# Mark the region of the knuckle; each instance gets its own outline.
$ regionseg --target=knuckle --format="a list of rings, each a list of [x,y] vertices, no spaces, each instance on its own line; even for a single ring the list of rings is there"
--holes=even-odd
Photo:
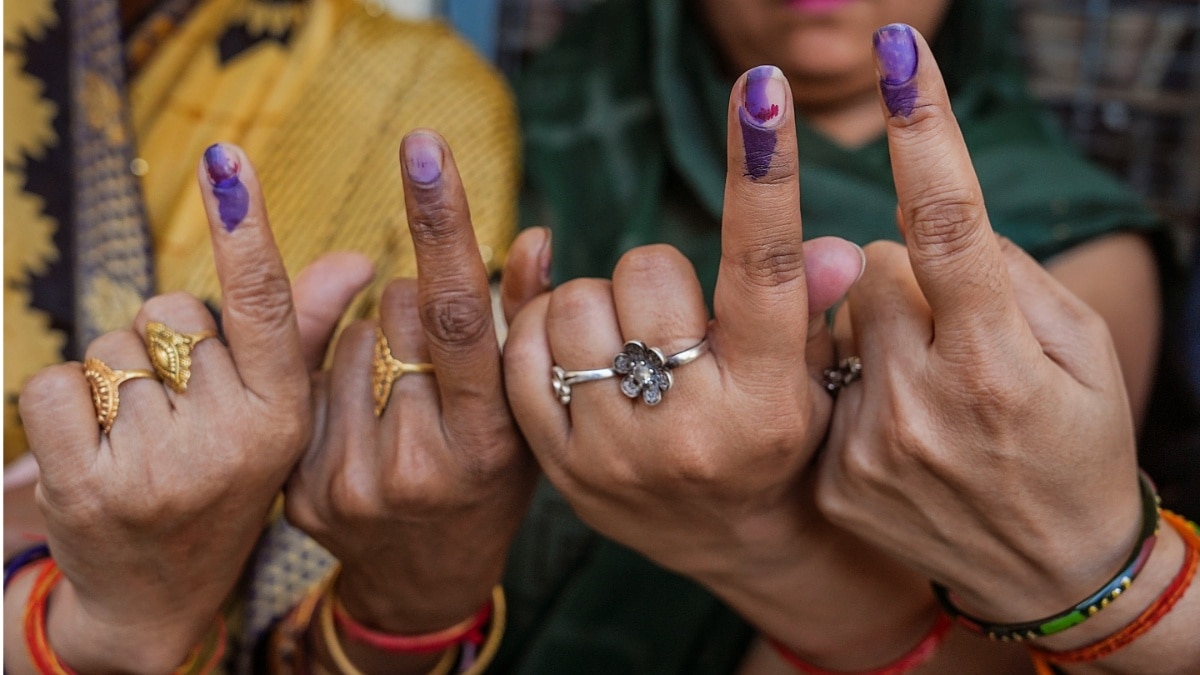
[[[683,443],[678,446],[670,453],[667,471],[670,478],[680,483],[698,486],[712,486],[720,484],[723,476],[727,475],[725,464],[708,449],[695,444]]]
[[[439,246],[447,243],[447,235],[455,233],[457,223],[466,220],[461,212],[453,205],[442,199],[435,199],[430,201],[421,201],[416,209],[411,210],[408,220],[410,231],[415,243],[419,246]]]
[[[161,320],[165,317],[174,317],[184,313],[201,315],[205,317],[209,316],[208,311],[203,306],[200,301],[190,294],[182,291],[168,293],[154,296],[145,301],[139,311],[135,324],[141,325],[150,320]]]
[[[660,278],[662,270],[671,268],[685,257],[672,246],[664,244],[655,244],[633,248],[622,255],[614,269],[613,278],[629,278],[635,282],[642,279],[656,279]]]
[[[909,203],[909,234],[922,249],[934,255],[955,253],[974,243],[981,233],[988,229],[979,226],[987,218],[982,199],[978,192],[969,188],[950,186],[929,186]]]
[[[282,327],[293,320],[291,290],[290,284],[286,277],[277,274],[272,265],[242,265],[235,274],[235,278],[229,280],[223,287],[223,312],[234,315],[256,324],[268,327]]]
[[[334,476],[331,482],[329,496],[329,511],[334,522],[349,524],[358,524],[370,522],[379,518],[381,511],[376,489],[371,480],[355,472],[348,471],[343,469]]]
[[[20,392],[18,400],[19,412],[27,425],[31,419],[39,418],[44,412],[57,410],[62,400],[78,393],[83,385],[82,372],[77,364],[61,364],[40,370],[27,380]]]
[[[560,320],[575,321],[588,318],[597,312],[610,308],[612,295],[611,282],[599,279],[579,278],[567,282],[552,292],[547,313],[549,323]]]
[[[476,344],[493,335],[491,320],[491,307],[489,302],[466,289],[446,289],[436,294],[421,307],[423,324],[432,340],[447,346],[466,345]]]
[[[740,254],[738,259],[734,261],[748,284],[759,287],[770,288],[789,283],[804,277],[804,259],[799,240],[794,242],[776,241],[763,242],[745,249]]]

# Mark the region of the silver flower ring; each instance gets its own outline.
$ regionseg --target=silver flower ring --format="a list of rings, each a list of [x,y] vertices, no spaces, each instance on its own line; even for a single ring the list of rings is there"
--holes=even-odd
[[[703,339],[695,345],[670,356],[664,356],[660,349],[648,347],[641,341],[627,341],[623,350],[613,358],[613,367],[578,371],[568,371],[556,365],[552,369],[552,387],[560,403],[567,405],[571,402],[572,385],[622,376],[621,392],[630,398],[641,398],[647,405],[654,406],[662,402],[664,392],[672,386],[673,378],[670,371],[697,359],[709,350],[707,339]]]

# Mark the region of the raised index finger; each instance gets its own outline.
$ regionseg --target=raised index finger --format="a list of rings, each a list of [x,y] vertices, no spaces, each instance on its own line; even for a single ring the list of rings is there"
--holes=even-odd
[[[1011,318],[1016,311],[1013,296],[1000,248],[991,228],[980,187],[942,77],[926,41],[912,28],[903,24],[892,24],[876,31],[875,46],[895,184],[905,229],[905,238],[915,276],[931,308],[939,334],[962,330],[969,336],[984,337],[995,332],[998,319]]]
[[[791,90],[781,71],[773,66],[760,66],[747,72],[733,87],[728,112],[728,164],[722,227],[722,255],[713,301],[723,358],[777,361],[782,353],[794,358],[803,349],[809,320],[802,242],[797,148]]]
[[[198,176],[209,221],[216,270],[222,291],[222,324],[231,354],[244,384],[257,395],[264,398],[301,395],[306,401],[309,382],[302,355],[289,278],[269,225],[260,185],[255,170],[239,147],[221,143],[208,147],[200,163]]]
[[[418,304],[447,419],[462,415],[470,420],[479,412],[471,402],[504,406],[499,348],[492,317],[491,301],[486,271],[477,244],[464,189],[449,148],[441,137],[431,131],[419,130],[409,134],[402,142],[401,150],[407,218],[415,249],[418,271]]]

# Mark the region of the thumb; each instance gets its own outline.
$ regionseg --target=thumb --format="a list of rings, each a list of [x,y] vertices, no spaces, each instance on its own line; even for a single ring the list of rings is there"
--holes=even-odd
[[[549,289],[550,283],[551,244],[551,231],[546,228],[538,227],[525,230],[514,241],[511,247],[502,273],[500,294],[503,311],[506,323],[511,324],[517,313],[533,298]]]
[[[809,296],[809,320],[806,354],[811,374],[816,379],[820,379],[826,366],[832,365],[836,358],[833,337],[824,316],[826,312],[843,299],[865,270],[866,256],[862,248],[850,241],[837,237],[819,237],[803,244],[806,280]]]
[[[370,283],[374,275],[374,266],[371,260],[362,254],[350,252],[336,252],[323,255],[306,266],[296,277],[292,285],[293,298],[299,329],[301,348],[308,372],[314,372],[321,367],[334,330],[355,296]]]

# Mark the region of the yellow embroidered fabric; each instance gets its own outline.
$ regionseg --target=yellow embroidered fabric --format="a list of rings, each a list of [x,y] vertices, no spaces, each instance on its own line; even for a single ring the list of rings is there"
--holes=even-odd
[[[311,0],[289,4],[262,0],[204,0],[149,54],[130,54],[143,64],[130,82],[128,95],[139,158],[134,159],[152,232],[158,293],[185,290],[219,307],[220,301],[205,217],[196,183],[197,162],[206,146],[222,140],[243,146],[259,170],[274,231],[292,275],[322,252],[351,249],[371,256],[377,264],[376,282],[350,314],[358,317],[370,311],[383,284],[396,275],[415,275],[415,263],[407,230],[397,154],[400,138],[415,127],[430,127],[444,134],[452,148],[465,185],[482,256],[491,271],[499,269],[513,234],[519,176],[517,122],[511,96],[501,77],[445,26],[431,22],[403,22],[368,10],[354,0]],[[39,98],[40,84],[21,73],[19,55],[5,51],[5,460],[15,457],[25,446],[12,404],[21,385],[35,370],[60,360],[64,336],[51,334],[46,315],[28,307],[27,278],[57,255],[51,239],[55,224],[42,216],[37,196],[22,193],[20,171],[9,171],[16,148],[30,153],[55,141],[50,123],[55,107]],[[5,2],[5,44],[55,19],[51,0]],[[222,39],[232,28],[262,38],[245,52],[222,57]],[[87,300],[97,311],[124,306],[123,288],[92,288]],[[117,103],[97,92],[96,110]]]
[[[515,225],[515,200],[519,182],[517,122],[510,96],[501,78],[443,25],[432,23],[409,23],[371,14],[350,0],[311,0],[303,12],[271,13],[262,0],[213,0],[204,2],[131,84],[134,127],[147,167],[142,186],[154,235],[159,291],[186,290],[213,302],[219,296],[199,193],[195,188],[196,162],[206,146],[221,139],[242,145],[256,164],[263,184],[271,220],[288,268],[293,274],[319,254],[333,250],[356,250],[372,256],[378,264],[376,288],[365,297],[377,297],[380,286],[394,276],[416,274],[407,226],[397,158],[399,139],[414,127],[432,127],[444,135],[453,149],[465,185],[482,254],[493,271],[501,264]],[[264,40],[223,68],[216,42],[233,15],[252,31],[293,32],[290,47]]]

